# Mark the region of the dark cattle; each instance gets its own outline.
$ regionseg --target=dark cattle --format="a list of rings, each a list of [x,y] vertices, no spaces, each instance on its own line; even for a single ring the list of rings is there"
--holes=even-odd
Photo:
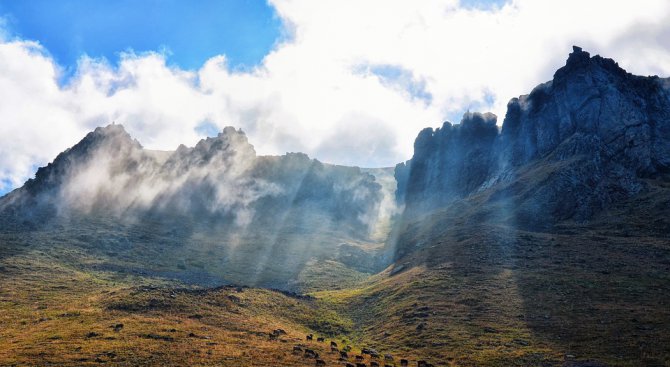
[[[332,347],[336,347],[337,349],[338,345],[336,342],[332,341],[331,340],[330,345]]]
[[[121,323],[116,324],[111,326],[115,332],[119,332],[122,328],[123,330],[124,325]]]
[[[394,367],[392,365],[386,364],[385,363],[384,367]]]
[[[302,352],[303,351],[302,347],[298,346],[294,346],[293,348],[293,352],[294,354],[298,354]]]
[[[356,367],[367,367],[365,363],[356,363]]]
[[[367,348],[363,348],[361,351],[362,354],[370,354],[371,352],[371,350]]]
[[[269,339],[272,340],[277,340],[278,336],[272,333],[269,334]]]
[[[421,360],[417,362],[417,367],[428,367],[428,363],[426,361],[422,360]]]
[[[357,355],[356,354],[355,359],[358,363],[358,361],[363,361],[364,359],[364,357],[360,355]]]
[[[331,352],[335,352],[335,353],[339,352],[338,348],[336,347],[331,346]]]
[[[385,354],[384,357],[385,361],[392,361],[394,360],[391,354]]]
[[[314,335],[310,334],[306,336],[306,340],[309,340],[307,341],[313,340],[313,336]]]
[[[408,360],[406,359],[402,359],[400,360],[401,366],[405,367],[408,366]]]
[[[282,329],[276,329],[272,332],[275,333],[277,335],[286,335],[287,333]]]
[[[371,361],[370,363],[370,367],[379,367],[379,363],[374,361]]]
[[[318,337],[317,340],[317,342],[325,342],[325,338],[323,337]]]
[[[304,352],[304,357],[309,358],[318,358],[318,353],[310,349],[305,349]]]
[[[345,367],[355,367],[355,365],[351,363],[347,363],[346,362]]]
[[[317,359],[315,363],[316,366],[324,366],[326,365],[325,361],[321,360],[322,359]]]
[[[345,351],[340,351],[340,358],[344,359],[348,359],[348,353]]]
[[[380,359],[380,355],[379,354],[375,352],[371,352],[370,354],[371,358],[378,359]]]

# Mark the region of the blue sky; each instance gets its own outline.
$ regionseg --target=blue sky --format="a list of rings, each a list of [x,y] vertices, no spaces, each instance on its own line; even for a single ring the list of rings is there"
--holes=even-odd
[[[196,3],[182,0],[124,0],[112,1],[90,0],[0,0],[0,14],[12,34],[21,38],[39,41],[59,64],[65,68],[67,74],[75,70],[77,61],[82,54],[97,58],[103,57],[113,63],[117,62],[121,52],[132,50],[137,53],[149,51],[167,52],[168,61],[186,69],[198,69],[208,58],[225,53],[230,67],[237,69],[258,65],[282,35],[282,25],[273,8],[264,0],[200,0]],[[486,8],[503,5],[506,0],[462,0],[461,5],[471,8]]]
[[[254,66],[260,62],[281,35],[281,22],[269,5],[263,0],[218,1],[210,0],[200,0],[196,2],[173,0],[129,0],[109,1],[87,0],[29,0],[0,0],[0,16],[4,17],[10,32],[17,37],[39,41],[60,65],[71,71],[76,67],[77,59],[84,54],[96,58],[103,57],[113,63],[117,62],[120,52],[132,50],[138,53],[149,51],[167,51],[168,61],[186,69],[198,69],[208,58],[225,53],[232,68]]]

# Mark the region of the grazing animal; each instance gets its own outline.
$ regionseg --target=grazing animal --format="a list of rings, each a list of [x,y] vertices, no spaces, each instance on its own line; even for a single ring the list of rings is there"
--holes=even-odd
[[[302,352],[303,351],[302,347],[298,346],[294,346],[293,348],[293,352],[294,354],[298,354]]]
[[[428,363],[424,360],[421,360],[417,362],[417,367],[428,367]]]
[[[388,364],[384,364],[384,367],[393,367],[393,366]]]
[[[373,352],[370,353],[371,358],[378,359],[380,359],[380,355],[377,353],[373,351]]]
[[[367,367],[365,363],[356,363],[356,367]]]
[[[355,365],[351,363],[347,363],[346,362],[345,367],[355,367]]]
[[[333,347],[337,348],[338,346],[338,344],[336,342],[332,341],[330,343],[331,348],[332,347]]]
[[[115,332],[119,332],[122,328],[123,330],[124,325],[121,323],[116,324],[111,326]]]
[[[331,346],[331,352],[335,352],[335,353],[339,352],[338,348],[336,347]]]
[[[364,357],[360,355],[356,355],[355,358],[355,359],[357,362],[365,360],[364,359]]]
[[[306,340],[310,341],[313,340],[313,334],[310,334],[306,336]]]
[[[318,337],[317,340],[317,342],[325,342],[325,338],[323,337]]]
[[[282,329],[276,329],[272,332],[275,333],[277,335],[286,335],[287,333]]]
[[[348,353],[345,351],[340,351],[340,358],[345,359],[345,360],[348,359]]]
[[[385,361],[392,361],[394,360],[392,355],[390,354],[385,354],[384,357]]]
[[[401,366],[405,367],[408,366],[408,360],[406,359],[401,359],[400,362]]]
[[[370,363],[370,367],[379,367],[379,363],[374,361],[371,361]]]
[[[309,358],[318,358],[319,354],[314,351],[310,349],[305,349],[304,352],[304,357]]]
[[[324,366],[326,365],[325,361],[321,360],[322,359],[317,359],[315,363],[316,366]]]
[[[277,335],[273,333],[269,333],[269,339],[272,340],[277,340],[278,338],[278,336]]]
[[[370,354],[371,352],[371,350],[367,348],[363,348],[361,351],[362,354]]]

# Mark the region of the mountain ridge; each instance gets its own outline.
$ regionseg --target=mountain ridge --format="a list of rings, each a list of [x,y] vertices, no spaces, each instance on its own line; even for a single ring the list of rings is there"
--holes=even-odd
[[[523,221],[532,226],[547,227],[566,219],[587,220],[616,201],[633,197],[645,189],[644,178],[666,178],[670,168],[670,99],[665,78],[635,76],[620,68],[613,60],[594,56],[575,46],[564,67],[557,70],[552,81],[538,85],[529,95],[511,99],[502,127],[498,130],[495,116],[490,114],[468,113],[457,126],[447,122],[439,129],[424,129],[416,138],[414,158],[396,166],[396,178],[401,189],[397,195],[399,202],[405,204],[409,215],[425,212],[494,186],[514,181],[518,171],[542,161],[548,166],[553,162],[576,161],[562,169],[573,171],[568,180],[550,175],[542,185],[546,192],[536,196],[546,201],[529,203]],[[518,186],[497,191],[500,198],[524,190]]]
[[[467,113],[459,125],[446,122],[438,129],[425,129],[418,134],[412,159],[389,170],[327,165],[298,152],[279,156],[258,156],[242,131],[230,128],[191,147],[181,146],[172,152],[146,151],[116,124],[95,130],[37,174],[31,182],[0,199],[0,309],[0,358],[16,364],[97,365],[229,365],[312,365],[316,362],[292,351],[290,342],[316,349],[330,366],[342,355],[327,352],[328,343],[305,341],[305,335],[328,336],[341,348],[354,346],[347,358],[371,349],[397,357],[449,366],[476,367],[538,366],[559,367],[670,365],[670,179],[668,175],[669,79],[632,76],[610,61],[575,47],[564,67],[529,94],[511,100],[501,129],[493,114]],[[281,289],[283,293],[223,284]],[[275,334],[277,328],[288,331],[288,337]]]

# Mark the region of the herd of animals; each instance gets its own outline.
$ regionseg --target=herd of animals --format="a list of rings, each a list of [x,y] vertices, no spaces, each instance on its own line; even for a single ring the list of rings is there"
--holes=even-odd
[[[330,340],[330,353],[339,355],[338,360],[343,367],[381,367],[383,362],[383,367],[395,367],[395,358],[390,354],[386,354],[382,355],[374,349],[366,348],[362,348],[360,354],[353,354],[351,345],[346,345],[340,349],[337,342]],[[314,350],[314,334],[308,334],[305,338],[306,342],[313,345],[311,347],[303,343],[294,345],[292,353],[295,355],[301,355],[306,359],[313,359],[316,366],[326,366],[326,361],[320,357],[319,353]],[[276,329],[269,333],[270,340],[279,340],[282,335],[287,335],[283,329]],[[416,367],[434,367],[434,365],[424,360],[420,360],[416,362]],[[406,359],[399,359],[399,367],[409,367],[410,360]],[[326,343],[325,337],[317,337],[316,340],[317,345],[321,343]],[[342,344],[346,344],[346,340],[342,340]]]

